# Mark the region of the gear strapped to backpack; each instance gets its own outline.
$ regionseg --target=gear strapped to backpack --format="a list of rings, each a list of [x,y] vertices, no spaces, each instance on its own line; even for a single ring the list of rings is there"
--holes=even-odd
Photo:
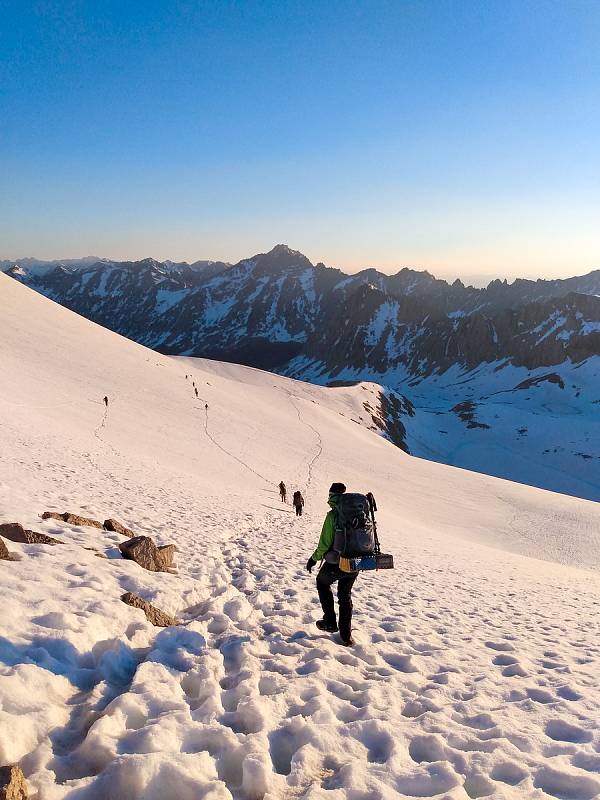
[[[374,496],[370,491],[367,495],[348,493],[341,494],[336,507],[334,540],[333,549],[339,553],[339,566],[342,571],[351,572],[393,568],[393,556],[381,553],[374,513],[377,509]]]

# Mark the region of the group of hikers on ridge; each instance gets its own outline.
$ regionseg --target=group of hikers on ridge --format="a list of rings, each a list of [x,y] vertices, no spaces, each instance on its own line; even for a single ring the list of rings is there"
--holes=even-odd
[[[292,502],[297,516],[302,516],[302,513],[305,502],[300,490],[296,490],[293,495]],[[282,480],[279,484],[279,488],[280,498],[283,503],[287,503],[287,489],[285,484]]]

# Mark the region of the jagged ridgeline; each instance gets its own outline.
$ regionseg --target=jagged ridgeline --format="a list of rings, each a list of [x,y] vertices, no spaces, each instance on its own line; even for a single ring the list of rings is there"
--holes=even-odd
[[[403,269],[394,275],[385,275],[372,268],[350,276],[320,264],[313,265],[304,255],[280,244],[266,254],[257,255],[233,265],[203,260],[192,264],[154,261],[118,262],[89,259],[72,262],[40,262],[28,259],[0,264],[8,274],[71,309],[119,333],[165,353],[200,356],[235,361],[321,382],[352,377],[393,379],[394,375],[416,380],[456,365],[469,370],[483,363],[507,363],[532,369],[560,364],[567,359],[575,363],[600,353],[600,270],[565,280],[518,280],[510,284],[496,279],[483,289],[437,279],[427,272]]]
[[[95,322],[165,354],[195,356],[240,363],[329,386],[366,381],[362,411],[354,421],[375,430],[412,455],[600,501],[600,270],[565,280],[492,281],[485,289],[435,279],[430,273],[404,269],[390,276],[371,269],[352,275],[311,262],[300,253],[280,244],[270,252],[232,264],[204,261],[191,264],[153,261],[117,262],[88,259],[78,262],[5,262],[1,265],[12,277]]]

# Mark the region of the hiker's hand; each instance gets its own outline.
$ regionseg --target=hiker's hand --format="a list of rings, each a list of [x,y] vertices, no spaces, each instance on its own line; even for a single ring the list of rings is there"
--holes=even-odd
[[[306,568],[309,573],[311,573],[312,569],[316,564],[317,563],[311,556],[306,563]]]

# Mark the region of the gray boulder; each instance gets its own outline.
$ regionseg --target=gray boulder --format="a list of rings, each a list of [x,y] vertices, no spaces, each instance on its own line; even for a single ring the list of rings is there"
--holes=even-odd
[[[4,541],[0,538],[0,560],[8,560],[10,559],[9,552],[6,545]]]

